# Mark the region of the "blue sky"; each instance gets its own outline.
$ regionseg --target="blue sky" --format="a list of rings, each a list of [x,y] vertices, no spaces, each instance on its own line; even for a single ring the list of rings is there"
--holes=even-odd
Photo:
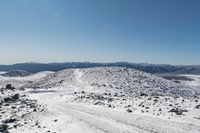
[[[118,61],[139,62],[174,64],[200,64],[200,1],[196,0],[0,0],[0,64],[9,64],[21,62],[55,62],[78,61],[105,62],[114,62]]]

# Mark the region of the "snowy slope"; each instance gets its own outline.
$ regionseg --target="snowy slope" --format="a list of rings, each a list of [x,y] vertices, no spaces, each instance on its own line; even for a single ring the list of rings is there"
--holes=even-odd
[[[195,95],[197,90],[195,90],[187,86],[185,86],[181,84],[177,84],[168,80],[163,79],[153,75],[148,74],[144,72],[139,71],[132,69],[113,67],[102,67],[98,68],[81,69],[77,71],[77,69],[68,69],[55,73],[43,78],[39,81],[32,84],[26,86],[26,87],[35,88],[46,88],[63,87],[66,85],[72,84],[76,84],[77,82],[77,75],[79,75],[79,81],[89,86],[89,90],[92,86],[93,91],[100,93],[117,93],[121,95],[128,95],[130,96],[147,95],[180,96],[191,96]]]
[[[33,84],[28,84],[23,87],[30,88],[50,88],[60,86],[64,86],[66,84],[73,84],[74,77],[73,73],[74,75],[74,70],[72,69],[69,69],[61,71],[54,73],[50,74],[44,77],[37,81],[32,83]]]
[[[7,77],[23,77],[31,75],[32,74],[26,71],[20,70],[15,70],[13,71],[9,71],[4,73],[0,73],[0,75]]]
[[[0,71],[0,75],[5,74],[7,72],[3,71]]]
[[[0,87],[3,87],[7,84],[11,84],[18,87],[23,86],[23,85],[31,83],[41,79],[42,78],[53,73],[54,72],[47,71],[43,71],[45,72],[41,72],[33,74],[28,76],[22,77],[7,77],[0,75]]]
[[[193,80],[191,81],[183,81],[181,82],[195,88],[199,88],[200,91],[200,75],[182,75],[187,77]]]

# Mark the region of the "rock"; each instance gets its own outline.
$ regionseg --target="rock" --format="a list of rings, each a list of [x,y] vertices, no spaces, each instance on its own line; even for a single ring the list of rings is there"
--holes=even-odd
[[[137,106],[139,107],[143,105],[143,102],[142,102]]]
[[[150,97],[146,100],[151,100],[151,97]]]
[[[188,110],[185,110],[177,108],[174,108],[172,109],[168,112],[172,112],[176,114],[177,115],[182,115],[184,111],[185,112],[188,112]]]
[[[129,107],[131,107],[131,105],[126,106]]]
[[[101,105],[101,103],[102,102],[98,101],[93,104],[95,105]]]
[[[10,97],[6,97],[4,98],[4,102],[8,103],[6,102],[12,102],[14,100]]]
[[[154,102],[158,102],[158,99],[155,99]]]
[[[4,102],[7,102],[5,103],[9,102],[13,102],[19,99],[19,94],[18,93],[12,96],[6,97],[4,98]]]
[[[17,121],[15,118],[10,118],[12,119],[7,119],[2,122],[6,123],[13,123]]]
[[[16,124],[12,126],[14,127],[15,128],[16,128],[20,125]]]
[[[9,105],[11,104],[7,103],[3,106],[11,106]]]
[[[115,99],[112,98],[108,98],[108,102],[111,102]]]
[[[141,93],[140,96],[149,96],[147,94],[143,93]]]
[[[36,126],[39,126],[39,122],[37,120],[35,123]]]
[[[18,90],[25,91],[25,88],[22,87]]]
[[[198,105],[195,106],[196,109],[200,109],[200,104]]]
[[[14,106],[10,107],[13,109],[16,109],[16,107]]]
[[[5,89],[11,90],[15,90],[15,86],[14,88],[11,84],[7,84]]]
[[[129,113],[130,113],[134,112],[130,109],[125,110]]]
[[[145,107],[145,109],[149,109],[149,107]]]
[[[15,100],[18,100],[20,96],[18,92],[17,94],[13,95],[13,97],[11,97]]]
[[[5,132],[6,133],[7,130],[9,126],[5,124],[1,124],[3,125],[0,125],[0,132]]]
[[[110,103],[108,106],[110,109],[112,107]]]
[[[7,84],[6,87],[6,89],[9,89],[13,86],[11,84]]]
[[[114,95],[116,98],[118,95],[117,91]]]

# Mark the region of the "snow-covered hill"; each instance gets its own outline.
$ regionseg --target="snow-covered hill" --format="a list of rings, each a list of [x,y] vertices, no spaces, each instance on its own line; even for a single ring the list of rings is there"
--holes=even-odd
[[[74,69],[68,69],[51,74],[47,76],[36,82],[27,85],[26,87],[35,88],[47,88],[64,87],[70,84],[76,84],[80,82],[87,86],[85,91],[90,91],[98,93],[110,93],[114,95],[124,95],[133,96],[146,95],[150,95],[157,96],[155,95],[164,96],[192,96],[196,94],[196,90],[184,85],[175,83],[171,81],[143,72],[134,69],[114,67],[98,67],[98,68]]]
[[[3,87],[7,84],[11,84],[18,87],[24,86],[25,84],[29,84],[41,79],[42,78],[47,76],[48,75],[52,74],[54,72],[47,71],[43,71],[45,72],[41,72],[37,73],[22,77],[9,77],[1,75],[0,76],[0,87]],[[4,74],[6,74],[5,72]]]
[[[0,73],[0,75],[7,77],[23,77],[31,75],[32,74],[26,71],[20,70],[13,70],[15,71],[11,71]]]
[[[180,81],[183,83],[191,86],[195,88],[199,88],[200,91],[200,75],[182,75],[189,78],[193,80],[189,81]]]
[[[55,73],[50,74],[46,76],[45,76],[39,80],[36,80],[38,81],[31,83],[33,84],[27,84],[23,87],[30,88],[50,88],[63,86],[63,88],[65,84],[73,84],[74,76],[74,69],[65,69],[67,70],[63,70]]]

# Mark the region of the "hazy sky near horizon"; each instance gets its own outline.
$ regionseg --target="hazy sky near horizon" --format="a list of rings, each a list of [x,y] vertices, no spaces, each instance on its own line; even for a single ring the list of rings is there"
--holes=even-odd
[[[23,62],[56,62],[79,61],[104,62],[114,62],[119,61],[156,63],[175,64],[200,64],[200,0],[0,0],[0,64],[9,64]]]

